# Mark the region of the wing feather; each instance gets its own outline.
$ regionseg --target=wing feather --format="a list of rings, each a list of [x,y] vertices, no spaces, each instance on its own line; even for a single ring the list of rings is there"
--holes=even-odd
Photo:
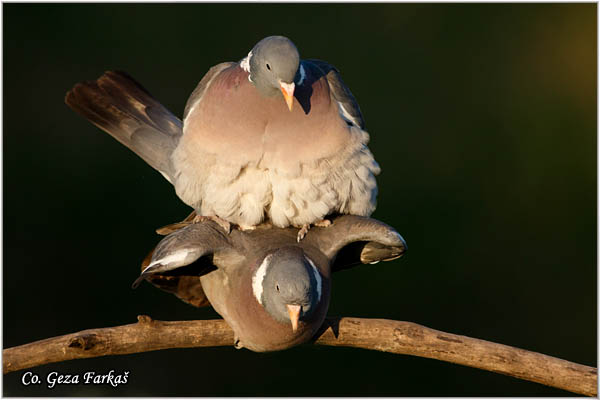
[[[225,69],[230,67],[236,64],[235,62],[224,62],[214,66],[206,73],[192,93],[187,101],[185,106],[183,120],[185,121],[188,115],[197,103],[202,100],[203,95],[213,80],[219,73]]]
[[[345,84],[342,79],[338,69],[332,65],[324,61],[315,59],[304,60],[303,62],[309,63],[319,68],[327,79],[333,98],[337,101],[340,108],[340,115],[348,122],[364,130],[365,123],[358,103],[350,90]]]

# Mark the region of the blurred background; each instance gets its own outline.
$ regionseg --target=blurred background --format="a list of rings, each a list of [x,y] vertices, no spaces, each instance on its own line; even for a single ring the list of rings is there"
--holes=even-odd
[[[242,59],[259,39],[276,33],[292,38],[304,58],[321,58],[337,66],[361,105],[371,137],[370,147],[380,165],[378,208],[373,216],[395,227],[406,238],[410,252],[399,260],[351,269],[334,275],[330,315],[407,320],[440,330],[506,344],[592,366],[597,366],[596,172],[597,126],[596,4],[76,4],[4,4],[4,98],[3,155],[4,179],[3,348],[86,329],[133,323],[139,313],[163,320],[209,319],[219,317],[212,309],[196,309],[146,283],[132,291],[142,258],[160,239],[153,229],[184,218],[191,210],[178,199],[169,183],[126,148],[64,105],[64,94],[78,81],[95,79],[108,69],[126,70],[179,117],[188,96],[211,65]],[[22,371],[3,376],[4,396],[216,396],[220,395],[307,396],[565,396],[566,392],[488,372],[427,359],[362,350],[306,345],[283,352],[259,354],[231,347],[175,350],[67,362],[31,369],[43,378],[52,370],[67,374],[130,372],[127,386],[21,386]]]

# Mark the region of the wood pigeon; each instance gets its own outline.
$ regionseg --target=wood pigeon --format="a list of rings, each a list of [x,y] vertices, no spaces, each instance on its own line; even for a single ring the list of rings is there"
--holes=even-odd
[[[107,72],[97,80],[77,84],[66,94],[66,104],[132,150],[171,182],[181,200],[195,209],[198,221],[209,216],[229,230],[229,224],[236,224],[242,229],[252,229],[263,221],[282,228],[293,226],[299,228],[298,240],[304,237],[311,224],[328,225],[327,215],[348,214],[368,216],[375,210],[377,190],[375,176],[381,171],[367,145],[369,138],[359,106],[334,66],[319,60],[301,60],[294,44],[287,37],[270,36],[257,43],[243,60],[236,62],[225,62],[211,68],[196,87],[186,104],[182,122],[158,102],[139,84],[124,72]]]
[[[144,279],[162,289],[172,293],[184,301],[198,307],[210,304],[226,321],[235,333],[234,345],[237,349],[243,347],[260,352],[281,350],[309,341],[323,323],[329,304],[331,284],[331,273],[360,264],[372,264],[401,257],[406,250],[406,242],[393,228],[377,220],[358,216],[344,215],[336,218],[329,228],[316,227],[301,243],[296,241],[296,232],[293,228],[279,229],[264,224],[251,231],[234,230],[228,235],[213,221],[177,223],[161,230],[169,233],[144,260],[140,277],[134,283],[134,288]]]

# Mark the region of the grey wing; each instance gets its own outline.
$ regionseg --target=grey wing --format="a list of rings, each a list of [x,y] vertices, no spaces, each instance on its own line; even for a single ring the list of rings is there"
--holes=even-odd
[[[346,121],[362,129],[366,126],[358,103],[350,90],[344,83],[338,70],[332,65],[324,61],[315,59],[303,60],[318,67],[323,73],[325,75],[330,87],[333,97],[338,103],[340,107],[340,113]]]
[[[78,83],[67,93],[65,100],[66,104],[75,111],[106,132],[133,151],[151,166],[160,172],[172,182],[173,172],[170,157],[182,134],[182,122],[161,104],[138,83],[125,72],[117,71],[108,71],[96,80]]]
[[[231,250],[231,244],[228,237],[218,225],[210,220],[204,222],[191,224],[164,237],[150,254],[146,258],[142,264],[142,272],[132,286],[137,287],[141,281],[145,279],[152,282],[152,277],[170,275],[202,275],[216,268],[212,261],[215,254]]]
[[[202,307],[210,305],[210,304],[203,290],[199,277],[211,268],[198,268],[194,269],[194,275],[189,270],[187,273],[181,269],[177,270],[182,274],[156,274],[145,277],[150,283],[162,290],[173,294],[183,301],[197,307]],[[152,250],[141,265],[144,270],[149,264],[153,254]]]
[[[219,73],[225,69],[237,64],[238,63],[232,62],[224,62],[214,66],[206,73],[192,93],[186,103],[184,111],[183,120],[185,121],[191,109],[195,106],[197,102],[201,100],[206,90],[212,81]]]
[[[305,240],[311,241],[333,262],[331,268],[332,272],[346,269],[358,264],[374,264],[380,261],[389,261],[401,257],[407,250],[406,243],[400,234],[392,227],[380,221],[370,218],[351,215],[345,215],[334,218],[332,226],[324,228],[313,228]]]

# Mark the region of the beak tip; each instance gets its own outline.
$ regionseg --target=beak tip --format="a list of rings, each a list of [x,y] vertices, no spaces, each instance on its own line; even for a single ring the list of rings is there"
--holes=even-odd
[[[291,323],[293,332],[296,332],[298,328],[298,324],[301,310],[301,306],[297,305],[288,305],[290,304],[286,305]]]
[[[289,111],[292,111],[294,98],[295,85],[293,82],[290,84],[280,82],[280,87],[285,100],[288,107]]]

